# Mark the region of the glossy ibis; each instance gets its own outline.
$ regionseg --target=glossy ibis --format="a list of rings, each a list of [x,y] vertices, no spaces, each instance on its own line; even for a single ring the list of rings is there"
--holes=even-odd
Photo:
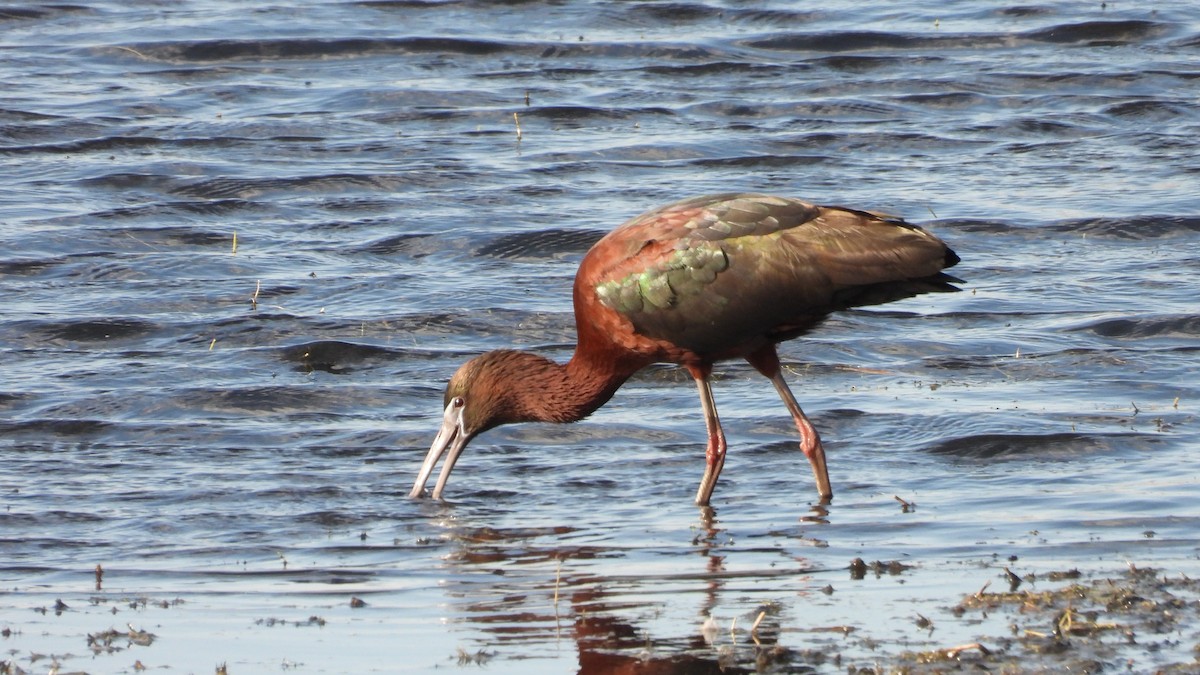
[[[820,436],[793,396],[782,375],[775,344],[806,334],[836,310],[888,302],[927,292],[955,291],[957,279],[941,272],[960,258],[935,236],[898,218],[771,195],[733,193],[697,197],[666,205],[634,218],[600,239],[583,258],[575,279],[573,294],[578,343],[571,359],[564,366],[530,352],[495,350],[468,361],[452,377],[445,392],[443,422],[409,495],[420,496],[439,458],[447,456],[431,496],[440,498],[459,455],[474,437],[499,425],[520,422],[575,422],[604,405],[629,377],[647,365],[664,362],[684,365],[697,383],[707,429],[706,467],[695,502],[707,506],[726,457],[726,443],[708,381],[715,361],[742,357],[772,382],[799,429],[800,446],[811,464],[822,502],[833,497]]]

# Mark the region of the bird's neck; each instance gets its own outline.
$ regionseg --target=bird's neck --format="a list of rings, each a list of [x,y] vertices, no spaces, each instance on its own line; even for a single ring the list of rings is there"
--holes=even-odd
[[[518,397],[516,421],[571,422],[583,419],[605,404],[625,381],[643,365],[625,361],[591,357],[578,350],[567,364],[559,364],[536,355],[521,364],[520,385],[511,392]]]

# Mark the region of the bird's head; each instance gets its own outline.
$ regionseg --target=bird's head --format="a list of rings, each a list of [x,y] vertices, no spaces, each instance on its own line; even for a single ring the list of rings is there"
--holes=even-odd
[[[446,456],[440,475],[431,495],[435,499],[440,498],[449,476],[459,456],[472,439],[479,434],[502,424],[530,420],[522,411],[514,383],[520,380],[525,363],[531,358],[545,360],[533,355],[510,350],[498,350],[483,354],[462,365],[449,381],[444,396],[444,409],[441,426],[426,457],[409,496],[415,498],[423,495],[426,484],[439,459]]]

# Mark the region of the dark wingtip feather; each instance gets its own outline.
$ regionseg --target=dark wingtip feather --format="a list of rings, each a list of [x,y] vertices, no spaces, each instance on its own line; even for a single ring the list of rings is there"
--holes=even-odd
[[[944,273],[939,273],[931,277],[926,277],[923,281],[929,284],[931,292],[957,292],[962,290],[952,284],[962,284],[967,283],[963,279]]]
[[[944,260],[945,262],[944,267],[947,268],[952,267],[961,262],[961,258],[951,249],[947,247]]]

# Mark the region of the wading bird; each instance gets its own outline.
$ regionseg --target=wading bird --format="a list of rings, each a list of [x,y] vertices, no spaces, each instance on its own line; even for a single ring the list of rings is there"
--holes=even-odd
[[[836,310],[888,302],[924,293],[959,290],[942,270],[958,263],[960,258],[935,236],[898,218],[778,196],[733,193],[696,197],[667,205],[633,218],[599,240],[583,258],[575,279],[573,293],[578,342],[573,356],[564,366],[536,354],[512,350],[494,350],[468,361],[451,377],[445,393],[442,424],[421,468],[409,497],[420,497],[440,457],[447,456],[431,497],[440,498],[457,460],[472,438],[499,425],[520,422],[573,422],[584,418],[606,403],[630,376],[652,363],[675,363],[687,368],[697,384],[707,430],[706,468],[695,501],[707,506],[726,457],[726,443],[708,381],[715,361],[742,357],[772,382],[799,429],[800,445],[812,467],[821,501],[829,502],[832,493],[821,439],[782,377],[775,344],[806,334]]]

